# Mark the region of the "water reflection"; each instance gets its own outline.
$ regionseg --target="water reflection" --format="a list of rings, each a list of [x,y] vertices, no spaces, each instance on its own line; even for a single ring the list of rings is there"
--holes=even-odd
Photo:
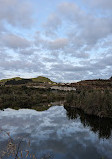
[[[22,149],[23,150],[27,149],[27,141],[30,140],[31,142],[30,150],[31,154],[34,154],[38,156],[38,158],[44,154],[53,154],[54,159],[100,159],[102,158],[107,159],[111,159],[112,153],[112,139],[110,138],[106,139],[98,138],[98,136],[95,132],[99,131],[98,128],[93,126],[95,124],[92,124],[99,121],[95,120],[94,120],[90,122],[88,118],[82,116],[78,113],[73,112],[76,110],[71,110],[71,111],[66,108],[66,109],[62,106],[55,106],[51,107],[47,110],[43,111],[39,111],[27,109],[14,110],[12,109],[7,109],[3,111],[0,111],[0,128],[1,128],[9,132],[11,136],[15,141],[17,144],[19,140],[19,138],[26,136],[24,142],[22,142],[21,150]],[[7,137],[2,134],[0,134],[0,152],[5,149],[7,141]],[[105,133],[104,134],[100,136],[104,137]],[[73,119],[74,120],[69,120],[69,119]]]
[[[98,117],[85,114],[84,112],[78,109],[76,109],[72,107],[68,107],[64,106],[65,110],[66,108],[68,118],[71,119],[75,119],[79,118],[81,122],[84,126],[85,127],[90,127],[91,131],[95,132],[93,133],[98,133],[100,139],[101,138],[105,138],[107,139],[111,137],[112,133],[112,119],[104,118],[100,118]]]

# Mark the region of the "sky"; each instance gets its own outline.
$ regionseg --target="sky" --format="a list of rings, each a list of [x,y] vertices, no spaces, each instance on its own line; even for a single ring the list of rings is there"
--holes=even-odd
[[[112,77],[112,0],[0,0],[0,79],[14,77],[18,76],[24,78],[28,78],[40,76],[44,76],[49,78],[54,81],[59,82],[70,82],[88,79],[92,79],[101,78],[106,79]]]

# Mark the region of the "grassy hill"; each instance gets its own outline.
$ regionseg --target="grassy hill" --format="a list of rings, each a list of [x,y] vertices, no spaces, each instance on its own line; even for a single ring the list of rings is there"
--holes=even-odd
[[[50,82],[53,83],[53,81],[52,81],[48,78],[41,76],[36,77],[38,78],[32,78],[32,81],[34,82],[45,83],[43,82],[48,83]]]
[[[18,77],[16,77],[8,79],[4,79],[0,80],[0,84],[4,84],[8,85],[12,84],[11,85],[21,84],[32,83],[52,83],[50,84],[55,83],[48,78],[41,76],[36,77],[38,78],[32,78],[26,79]]]
[[[0,83],[4,83],[8,81],[14,80],[19,81],[17,80],[22,80],[22,78],[18,77],[13,77],[15,78],[5,79],[0,80]]]

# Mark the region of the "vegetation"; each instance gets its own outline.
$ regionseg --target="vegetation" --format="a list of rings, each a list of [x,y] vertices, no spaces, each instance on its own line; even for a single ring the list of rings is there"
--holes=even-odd
[[[112,89],[112,77],[108,78],[110,79],[101,79],[87,80],[80,81],[76,83],[71,83],[71,86],[73,86],[77,88],[84,89],[88,89],[86,90],[91,89]]]
[[[25,79],[17,80],[13,79],[11,80],[7,80],[9,81],[5,82],[5,85],[21,85],[26,84],[32,82],[32,80],[30,79]]]
[[[47,110],[49,107],[49,103],[56,101],[64,100],[66,95],[66,92],[60,91],[52,91],[49,89],[38,89],[31,87],[31,88],[24,86],[7,86],[1,86],[0,89],[0,109],[11,108],[19,109],[20,108],[33,108],[37,109],[42,110],[46,108]]]
[[[30,150],[31,143],[30,140],[26,139],[28,138],[28,135],[24,136],[21,137],[15,140],[11,137],[10,133],[5,131],[1,129],[0,131],[0,135],[4,135],[8,136],[8,140],[6,146],[6,148],[2,150],[2,149],[1,147],[0,159],[6,158],[9,159],[23,159],[27,158],[34,159],[51,159],[54,157],[50,154],[46,154],[41,156],[43,157],[37,157],[37,152],[36,154],[32,154]],[[22,146],[22,145],[24,142],[26,146],[24,150]]]
[[[53,81],[52,81],[48,78],[41,76],[40,76],[36,78],[32,78],[33,83],[34,82],[38,82],[42,83],[46,82],[44,83],[50,83],[48,82],[53,83]]]
[[[67,99],[65,105],[67,106],[71,106],[82,109],[86,113],[92,115],[96,115],[100,117],[107,117],[112,118],[112,91],[107,89],[103,90],[88,90],[82,89],[84,90],[80,90],[73,93],[73,92],[68,94],[66,98]]]

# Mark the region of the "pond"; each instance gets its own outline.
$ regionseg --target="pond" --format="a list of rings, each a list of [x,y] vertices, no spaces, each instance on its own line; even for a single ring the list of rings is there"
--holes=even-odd
[[[54,106],[44,111],[38,111],[30,109],[19,109],[21,110],[5,109],[4,111],[0,111],[0,129],[3,130],[0,134],[0,156],[6,148],[7,143],[10,135],[14,142],[19,143],[22,138],[22,141],[20,145],[20,149],[23,150],[23,155],[25,155],[26,151],[30,151],[31,154],[34,154],[40,158],[43,156],[47,158],[60,159],[112,159],[112,133],[111,135],[112,127],[112,120],[108,119],[102,119],[92,116],[85,115],[84,113],[76,109],[68,108],[61,106]],[[6,159],[9,157],[4,157]],[[9,136],[6,134],[9,133]]]

